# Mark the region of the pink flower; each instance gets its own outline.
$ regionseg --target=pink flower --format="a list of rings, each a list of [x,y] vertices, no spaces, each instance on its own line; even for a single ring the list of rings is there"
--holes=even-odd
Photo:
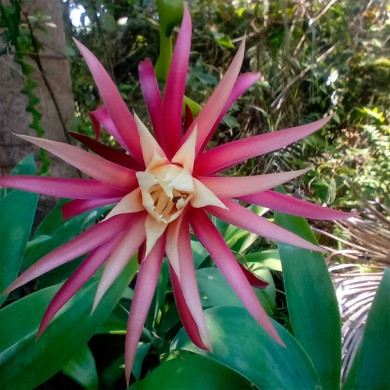
[[[45,312],[38,334],[43,332],[55,314],[86,282],[105,263],[104,270],[96,293],[94,308],[121,272],[133,254],[138,250],[140,261],[140,269],[129,316],[126,343],[126,377],[129,382],[137,346],[155,289],[164,255],[168,257],[173,288],[178,307],[184,326],[194,343],[201,348],[212,349],[198,291],[190,242],[190,226],[253,317],[278,343],[282,342],[253,291],[249,282],[265,287],[266,283],[258,280],[237,262],[207,214],[213,215],[227,222],[268,238],[311,250],[321,250],[316,246],[251,212],[236,201],[240,200],[304,217],[323,219],[347,219],[349,214],[324,208],[272,191],[274,187],[303,174],[307,170],[245,177],[219,177],[219,172],[255,156],[281,148],[314,132],[328,122],[329,117],[310,124],[240,140],[209,150],[205,148],[215,129],[230,106],[261,76],[256,73],[239,74],[244,54],[245,38],[226,73],[199,115],[192,122],[183,134],[182,109],[191,40],[191,20],[189,12],[185,6],[183,21],[174,52],[163,96],[161,96],[151,62],[145,59],[139,66],[141,86],[150,115],[155,138],[136,115],[132,116],[112,81],[102,66],[90,51],[80,43],[76,42],[96,81],[104,106],[90,114],[98,140],[101,125],[114,137],[126,152],[117,151],[81,134],[72,135],[97,154],[92,154],[68,144],[26,136],[20,137],[56,155],[86,174],[91,179],[70,179],[46,177],[8,176],[0,178],[0,185],[50,195],[76,199],[63,206],[64,219],[102,205],[117,204],[104,220],[77,237],[45,256],[18,277],[7,289],[7,293],[56,267],[89,252],[85,260],[58,292]]]

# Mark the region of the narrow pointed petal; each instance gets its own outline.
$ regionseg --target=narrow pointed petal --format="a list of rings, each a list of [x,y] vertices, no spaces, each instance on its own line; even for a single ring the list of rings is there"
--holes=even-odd
[[[207,207],[207,211],[226,222],[261,236],[263,236],[269,239],[300,247],[305,249],[323,252],[321,248],[307,241],[295,234],[281,227],[250,211],[244,207],[228,199],[224,199],[223,202],[228,207],[228,211],[221,208],[211,207]]]
[[[133,215],[127,216],[130,221],[130,225],[124,233],[120,241],[111,255],[109,259],[108,259],[98,286],[93,305],[93,312],[105,293],[122,271],[130,260],[133,255],[141,245],[145,239],[144,221],[145,217],[145,213],[139,213]],[[120,216],[118,216],[106,221],[108,222]]]
[[[194,119],[194,117],[190,108],[188,105],[189,104],[185,104],[185,113],[184,128],[184,132],[186,132],[192,123]]]
[[[205,185],[217,196],[227,198],[245,196],[273,188],[304,174],[312,168],[302,169],[302,170],[279,173],[275,173],[262,175],[235,177],[222,176],[206,177],[198,177],[199,180]]]
[[[180,229],[183,219],[183,213],[179,218],[169,224],[166,235],[166,254],[168,258],[170,265],[178,278],[180,277],[180,267],[178,246],[177,244],[179,239],[179,235]]]
[[[157,157],[162,160],[167,158],[166,157],[164,152],[161,148],[150,132],[137,115],[135,115],[135,119],[139,135],[142,152],[143,160],[146,167]]]
[[[133,170],[140,170],[144,168],[143,164],[141,164],[133,157],[119,150],[113,148],[109,146],[103,144],[91,138],[79,133],[69,132],[72,137],[80,142],[88,148],[97,154],[105,159],[114,163]]]
[[[163,113],[163,104],[154,70],[152,63],[149,58],[139,63],[139,75],[142,92],[147,106],[153,127],[156,138],[159,144],[163,145],[162,121]]]
[[[85,212],[102,206],[109,205],[117,203],[121,200],[121,197],[117,197],[113,198],[109,198],[87,199],[76,199],[69,202],[62,206],[61,209],[63,218],[66,220],[81,214]]]
[[[53,298],[45,312],[40,325],[37,335],[39,338],[49,324],[51,320],[67,301],[75,295],[79,290],[96,272],[109,256],[117,244],[120,238],[120,236],[109,241],[92,251],[76,270],[64,284]]]
[[[182,108],[186,81],[191,42],[191,36],[192,26],[190,14],[186,4],[184,4],[184,11],[182,24],[176,42],[166,83],[164,95],[163,112],[164,149],[166,150],[168,157],[172,157],[176,151],[182,137]]]
[[[159,238],[162,236],[166,229],[168,225],[162,222],[158,222],[155,218],[150,215],[149,214],[146,218],[145,222],[146,240],[146,245],[145,252],[144,256],[148,256],[148,255]]]
[[[135,186],[137,182],[135,176],[135,172],[122,166],[118,165],[106,160],[100,156],[94,155],[71,145],[59,142],[30,136],[19,135],[17,136],[48,151],[82,171],[93,178],[111,185],[117,188],[124,189]]]
[[[269,284],[269,283],[257,276],[250,271],[245,267],[242,264],[238,263],[243,273],[250,284],[253,287],[257,288],[262,289],[266,288]]]
[[[114,197],[123,195],[125,193],[123,190],[119,190],[103,183],[90,179],[72,179],[37,176],[21,175],[19,176],[8,176],[0,177],[0,186],[32,192],[46,195],[67,198],[90,199],[94,199],[104,197]]]
[[[196,151],[197,156],[204,148],[207,140],[208,139],[215,123],[223,110],[228,99],[235,84],[243,61],[245,49],[245,36],[238,51],[227,71],[219,83],[215,90],[198,116],[197,116],[184,137],[184,141],[190,136],[196,125],[197,126],[198,132]]]
[[[208,348],[204,343],[200,334],[199,329],[188,307],[182,291],[180,283],[174,271],[170,265],[170,274],[173,291],[176,303],[179,313],[182,322],[184,327],[192,342],[198,347],[205,350],[208,350]]]
[[[279,343],[283,346],[283,343],[272,324],[233,255],[220,234],[214,225],[205,213],[201,210],[195,210],[190,215],[190,223],[196,236],[208,252],[226,279],[255,320],[263,327],[265,331]]]
[[[172,163],[181,164],[188,172],[192,173],[194,164],[195,156],[195,150],[197,135],[197,129],[195,126],[194,130],[188,139],[184,143],[176,153],[172,159]]]
[[[260,73],[255,73],[249,72],[239,76],[224,107],[204,143],[201,152],[207,145],[213,134],[223,118],[228,111],[231,107],[239,98],[243,94],[256,82],[260,79],[261,76]]]
[[[142,204],[141,188],[137,188],[129,194],[123,197],[120,201],[110,212],[105,218],[105,220],[109,219],[119,214],[134,213],[145,210]]]
[[[317,205],[304,200],[298,199],[294,197],[268,190],[257,194],[240,197],[240,200],[253,204],[279,211],[285,213],[303,217],[306,218],[320,220],[344,220],[356,216],[356,213],[345,212]]]
[[[132,116],[122,98],[117,88],[104,68],[93,54],[81,43],[74,39],[92,74],[100,93],[101,97],[116,128],[128,151],[139,161],[142,162],[142,157],[138,134],[133,116]]]
[[[6,294],[51,270],[72,260],[86,253],[103,244],[123,231],[129,223],[129,216],[123,215],[98,224],[48,254],[34,264],[23,273],[5,290]]]
[[[164,237],[161,237],[149,255],[141,264],[135,288],[128,319],[125,347],[125,372],[127,384],[129,384],[131,374],[137,350],[138,342],[141,336],[143,327],[154,295],[160,272],[164,253]]]
[[[190,201],[191,205],[195,208],[199,208],[207,206],[212,205],[217,207],[226,208],[226,207],[216,195],[200,181],[194,178],[193,180],[195,189],[194,196]]]
[[[284,147],[301,139],[306,137],[323,127],[331,118],[330,116],[323,119],[305,125],[277,131],[247,138],[225,144],[205,152],[197,158],[195,172],[200,175],[210,175],[233,166],[250,158],[264,154]]]

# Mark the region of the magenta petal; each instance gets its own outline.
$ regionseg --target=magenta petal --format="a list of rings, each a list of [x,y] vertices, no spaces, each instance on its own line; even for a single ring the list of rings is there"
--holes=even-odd
[[[21,135],[17,136],[46,150],[72,165],[93,178],[111,185],[111,186],[122,189],[132,188],[138,183],[134,171],[106,160],[99,156],[87,152],[74,146],[60,142],[40,138]]]
[[[46,310],[43,317],[36,337],[40,337],[54,316],[62,307],[95,273],[108,257],[115,247],[121,236],[119,236],[109,241],[92,251],[65,283],[56,294]]]
[[[209,175],[221,171],[237,164],[250,158],[279,149],[299,140],[313,133],[325,125],[332,117],[328,117],[318,121],[304,125],[274,132],[251,137],[228,143],[205,152],[197,158],[195,168],[196,173],[200,175]]]
[[[205,143],[209,137],[214,125],[224,108],[226,103],[228,100],[238,76],[244,56],[245,46],[245,39],[244,39],[231,64],[211,96],[198,116],[197,116],[187,132],[182,142],[182,144],[188,139],[196,127],[197,129],[197,135],[196,154],[203,150]]]
[[[196,177],[217,196],[227,198],[234,197],[238,197],[255,193],[272,188],[289,181],[307,172],[307,168],[302,170],[294,171],[261,175],[237,177],[220,176],[208,177]]]
[[[153,298],[155,289],[158,281],[164,253],[165,235],[158,240],[148,256],[141,263],[139,274],[137,279],[128,319],[125,347],[125,371],[127,384],[129,384],[132,369],[137,349],[138,342],[141,336],[143,327]]]
[[[207,346],[204,343],[199,332],[199,329],[188,307],[181,288],[180,283],[172,267],[170,265],[170,273],[172,286],[176,303],[179,313],[181,319],[184,327],[192,342],[198,347],[205,350],[208,350]]]
[[[305,249],[323,252],[321,248],[307,241],[295,234],[277,225],[270,222],[264,218],[250,211],[244,207],[228,199],[223,199],[223,203],[227,206],[228,210],[212,206],[207,207],[207,211],[226,222],[251,232],[269,239],[300,247]]]
[[[123,100],[117,88],[104,68],[91,51],[75,39],[74,39],[92,74],[98,88],[103,101],[117,130],[127,149],[139,162],[143,161],[137,128],[134,119]]]
[[[238,263],[243,273],[247,279],[251,286],[257,288],[262,289],[266,288],[269,284],[269,283],[254,274],[245,267],[242,264]]]
[[[129,222],[129,215],[120,215],[104,222],[99,223],[80,235],[54,250],[39,260],[24,272],[6,289],[5,293],[8,293],[49,271],[78,257],[103,244],[124,230]]]
[[[140,170],[144,169],[144,165],[139,163],[135,158],[119,150],[113,148],[109,146],[103,144],[91,138],[79,133],[69,132],[72,137],[80,142],[88,148],[97,154],[105,159],[114,163],[133,170]]]
[[[121,197],[116,197],[114,198],[110,198],[88,199],[79,199],[73,200],[63,205],[61,209],[63,217],[65,220],[73,217],[90,210],[103,206],[118,203],[121,199]]]
[[[163,108],[163,104],[154,70],[153,66],[149,58],[139,63],[139,75],[142,92],[147,106],[152,123],[155,135],[157,140],[160,145],[163,145],[163,133],[162,126]]]
[[[342,220],[350,218],[356,215],[356,213],[349,213],[320,206],[294,197],[268,190],[260,193],[241,197],[239,199],[243,201],[289,214],[311,219],[324,220]]]
[[[126,193],[123,191],[92,179],[74,179],[58,178],[39,176],[19,175],[21,176],[8,176],[0,177],[0,186],[5,187],[33,192],[51,196],[55,196],[67,198],[90,199],[95,199],[103,197],[118,197]]]
[[[220,234],[203,210],[197,210],[190,214],[190,223],[196,236],[208,252],[226,279],[255,320],[260,324],[269,335],[282,345],[283,343],[272,324],[236,260]]]
[[[166,83],[163,105],[163,122],[164,140],[163,145],[168,157],[171,158],[176,152],[182,136],[182,109],[187,73],[190,49],[191,45],[191,34],[192,26],[190,14],[186,4],[184,4],[184,11],[182,24],[176,42]]]

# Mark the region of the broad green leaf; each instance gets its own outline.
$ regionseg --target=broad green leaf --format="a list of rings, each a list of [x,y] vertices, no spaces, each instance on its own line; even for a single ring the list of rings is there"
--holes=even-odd
[[[208,256],[208,253],[199,241],[195,240],[191,240],[191,246],[194,259],[194,265],[196,269],[197,269]]]
[[[323,255],[317,252],[310,251],[278,242],[279,251],[282,265],[287,304],[294,335],[311,359],[325,389],[337,389],[340,383],[341,361],[341,339],[340,318],[335,291]],[[276,212],[275,217],[276,223],[313,243],[317,243],[314,235],[305,219]]]
[[[85,344],[73,357],[70,361],[68,361],[62,369],[63,373],[74,380],[81,385],[83,389],[92,390],[98,390],[98,377],[95,360],[91,351]]]
[[[1,239],[0,252],[0,293],[17,277],[22,263],[23,256],[31,231],[37,205],[39,195],[16,190],[8,191],[7,195],[0,199],[0,235]],[[15,169],[12,173],[32,174],[35,170],[35,163],[33,158],[30,156],[23,160]],[[0,305],[6,300],[6,295],[0,298]]]
[[[365,327],[362,340],[342,390],[347,390],[352,389],[356,390],[371,389],[388,389],[390,386],[390,300],[390,269],[386,269],[370,310]]]
[[[281,262],[278,250],[270,249],[272,250],[268,250],[257,252],[245,253],[243,256],[246,262],[250,264],[250,269],[255,270],[260,267],[266,267],[273,270],[281,272],[282,270]]]
[[[182,352],[170,360],[164,362],[142,380],[136,383],[129,388],[132,390],[148,390],[152,389],[167,390],[203,390],[207,389],[242,390],[250,390],[252,387],[245,379],[226,367],[210,360],[202,356],[184,352]]]
[[[91,315],[91,309],[98,281],[98,278],[94,278],[70,301],[63,308],[48,327],[39,340],[35,340],[37,330],[43,314],[50,301],[60,286],[54,286],[40,290],[22,299],[11,304],[0,311],[0,374],[2,390],[16,389],[14,390],[31,389],[42,383],[59,370],[71,359],[90,338],[106,319],[117,304],[122,295],[124,290],[138,269],[138,263],[134,256],[118,279],[107,292],[95,311]]]
[[[181,329],[172,343],[171,350],[187,350],[207,357],[231,368],[246,378],[260,389],[265,390],[283,389],[287,390],[294,389],[312,389],[320,388],[320,383],[312,364],[303,350],[293,337],[281,326],[273,321],[275,327],[286,346],[282,347],[269,336],[251,316],[246,309],[239,307],[219,307],[206,310],[205,315],[209,330],[213,352],[204,351],[193,345],[185,331]]]
[[[141,375],[142,366],[144,359],[146,356],[151,346],[151,343],[149,343],[139,342],[138,345],[132,371],[136,379],[139,380]]]

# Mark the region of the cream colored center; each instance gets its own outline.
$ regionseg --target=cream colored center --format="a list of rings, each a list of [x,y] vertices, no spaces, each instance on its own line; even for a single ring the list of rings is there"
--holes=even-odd
[[[137,172],[137,177],[142,195],[142,203],[146,210],[158,221],[167,224],[179,217],[185,207],[193,196],[195,190],[192,175],[182,167],[174,164],[164,164],[158,166],[150,167],[144,172]]]

